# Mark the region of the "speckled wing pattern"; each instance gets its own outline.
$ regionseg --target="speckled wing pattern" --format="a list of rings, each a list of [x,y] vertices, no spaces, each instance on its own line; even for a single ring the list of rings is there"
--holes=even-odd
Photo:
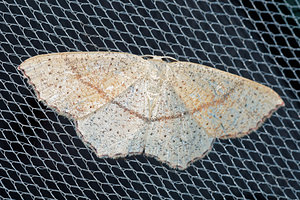
[[[27,60],[19,66],[23,70],[34,86],[39,98],[52,107],[57,108],[58,111],[73,117],[74,119],[78,119],[92,113],[113,99],[125,90],[143,75],[146,71],[148,62],[146,62],[138,56],[132,56],[130,60],[126,54],[120,54],[116,55],[111,53],[59,53],[37,56]]]
[[[169,65],[177,76],[171,84],[184,103],[189,112],[202,128],[204,128],[209,136],[219,138],[225,138],[240,137],[247,134],[256,129],[275,111],[280,107],[284,105],[284,103],[277,93],[270,88],[250,80],[212,68],[197,64],[184,62],[177,62]]]
[[[215,138],[231,138],[243,136],[258,128],[264,121],[284,103],[277,93],[267,87],[247,79],[212,68],[193,63],[179,62],[166,57],[151,56],[143,57],[125,53],[103,52],[79,52],[75,53],[59,53],[36,56],[25,61],[19,67],[29,79],[35,90],[39,99],[62,114],[74,119],[77,126],[77,132],[99,157],[109,157],[114,158],[143,153],[156,158],[174,168],[183,169],[187,168],[189,164],[202,157],[209,151]]]

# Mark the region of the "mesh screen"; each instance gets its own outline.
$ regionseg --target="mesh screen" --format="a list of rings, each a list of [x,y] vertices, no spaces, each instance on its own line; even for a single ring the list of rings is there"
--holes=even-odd
[[[300,3],[296,0],[277,1],[249,0],[245,1],[223,0],[218,2],[185,0],[165,1],[161,0],[153,1],[129,0],[115,1],[88,1],[84,0],[72,1],[17,1],[9,0],[0,2],[0,92],[0,199],[200,199],[300,199],[300,112],[300,66],[299,62],[300,52]],[[140,155],[117,159],[99,159],[81,140],[76,134],[73,121],[59,115],[52,109],[37,100],[32,87],[17,69],[18,65],[30,57],[41,54],[66,51],[112,51],[127,52],[139,55],[147,54],[173,57],[181,61],[188,61],[203,64],[251,79],[274,89],[286,103],[286,107],[280,109],[257,131],[243,138],[216,141],[211,152],[204,158],[194,163],[187,169],[182,171],[174,170],[154,159]]]

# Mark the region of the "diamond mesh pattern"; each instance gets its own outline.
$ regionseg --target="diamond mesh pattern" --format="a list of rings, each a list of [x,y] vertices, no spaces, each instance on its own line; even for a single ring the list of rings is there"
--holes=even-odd
[[[299,67],[300,47],[300,4],[298,0],[275,1],[252,0],[245,1],[223,0],[219,2],[184,0],[166,1],[161,0],[153,1],[84,1],[15,1],[0,1],[0,92],[0,199],[200,199],[300,199],[300,112],[300,71]],[[86,147],[76,134],[73,121],[58,115],[54,111],[38,101],[32,88],[17,69],[18,65],[29,57],[40,54],[69,51],[101,51],[127,52],[139,55],[149,54],[170,56],[182,61],[194,62],[218,68],[256,81],[274,89],[285,101],[286,107],[282,108],[257,131],[243,138],[227,140],[217,140],[210,154],[184,171],[173,170],[154,159],[142,156],[133,156],[121,159],[99,159],[90,149]]]

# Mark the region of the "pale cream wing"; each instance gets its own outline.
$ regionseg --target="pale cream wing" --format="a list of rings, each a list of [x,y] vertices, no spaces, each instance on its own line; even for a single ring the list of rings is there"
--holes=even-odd
[[[183,62],[170,63],[169,66],[173,74],[172,84],[177,94],[182,100],[190,113],[197,122],[200,127],[204,129],[208,136],[224,138],[242,136],[258,128],[266,118],[270,117],[272,113],[285,104],[276,92],[265,86],[244,78],[225,72],[198,64]]]
[[[120,157],[124,157],[128,155],[136,154],[140,154],[143,152],[145,141],[144,139],[145,135],[145,122],[133,113],[129,111],[126,111],[116,103],[109,102],[99,109],[92,114],[84,118],[77,120],[77,128],[82,136],[83,140],[89,144],[94,150],[99,157],[109,157],[113,158]]]
[[[208,136],[203,128],[199,127],[196,121],[189,115],[185,115],[180,118],[175,118],[171,119],[152,122],[151,124],[148,124],[147,133],[147,138],[145,146],[145,155],[152,156],[174,168],[177,168],[182,170],[187,168],[191,163],[205,156],[211,149],[214,138]]]
[[[164,79],[158,82],[156,87],[161,89],[160,90],[158,98],[154,103],[150,120],[146,125],[145,150],[145,154],[149,156],[155,157],[159,160],[166,163],[174,168],[185,169],[194,161],[203,157],[206,153],[210,151],[214,138],[208,136],[203,128],[200,127],[192,116],[188,113],[185,105],[175,92],[167,77],[164,77]]]
[[[149,62],[138,56],[124,53],[104,52],[76,52],[72,53],[60,53],[50,54],[32,57],[21,64],[19,68],[24,71],[26,75],[34,86],[40,100],[45,101],[49,106],[54,107],[61,113],[69,115],[76,119],[82,118],[87,115],[98,109],[108,102],[109,102],[125,90],[142,76],[150,67]]]

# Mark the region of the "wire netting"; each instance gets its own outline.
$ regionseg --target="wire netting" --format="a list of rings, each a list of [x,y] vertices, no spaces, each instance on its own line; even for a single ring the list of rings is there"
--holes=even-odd
[[[0,108],[0,199],[7,199],[243,199],[300,199],[300,82],[300,66],[299,62],[300,52],[300,4],[298,0],[274,1],[253,0],[239,1],[232,0],[212,1],[177,0],[173,1],[156,0],[152,1],[135,0],[93,1],[80,0],[76,1],[25,1],[9,0],[0,2]],[[32,56],[49,53],[68,51],[112,51],[127,52],[138,55],[147,55],[171,56],[181,61],[188,61],[206,65],[248,78],[272,88],[280,95],[287,105],[280,109],[257,131],[243,138],[216,141],[211,152],[204,158],[192,164],[188,169],[181,171],[172,169],[156,160],[142,155],[116,159],[100,159],[87,147],[77,135],[73,121],[59,115],[52,109],[37,100],[33,89],[17,68],[23,61]]]

